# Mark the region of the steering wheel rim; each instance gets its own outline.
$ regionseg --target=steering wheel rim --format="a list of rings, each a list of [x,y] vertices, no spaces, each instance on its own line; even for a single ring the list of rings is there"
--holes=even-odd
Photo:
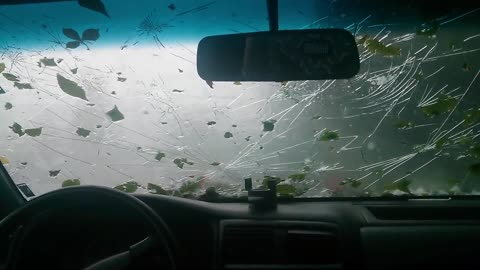
[[[7,217],[0,221],[0,234],[5,230],[11,232],[24,225],[29,225],[21,223],[31,220],[34,215],[39,215],[46,211],[54,209],[54,205],[61,205],[70,204],[74,206],[82,205],[82,200],[88,199],[90,204],[92,199],[119,201],[131,207],[135,212],[141,216],[143,221],[152,231],[152,235],[148,236],[149,241],[143,240],[131,246],[129,252],[132,253],[132,247],[137,246],[144,242],[151,242],[153,241],[161,246],[165,252],[172,270],[177,269],[177,244],[173,235],[168,227],[161,217],[149,206],[139,199],[133,196],[117,190],[105,187],[95,186],[80,186],[76,187],[70,187],[57,190],[42,195],[27,203],[7,216]],[[85,269],[94,269],[90,266]],[[7,270],[9,269],[7,261]],[[15,264],[17,262],[10,262]]]

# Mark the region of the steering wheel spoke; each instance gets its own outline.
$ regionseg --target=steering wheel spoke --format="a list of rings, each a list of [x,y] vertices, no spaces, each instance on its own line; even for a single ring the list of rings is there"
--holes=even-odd
[[[141,241],[131,246],[128,251],[122,252],[111,256],[99,261],[88,267],[83,270],[117,270],[128,269],[129,266],[137,261],[142,259],[145,255],[152,251],[156,247],[158,247],[158,242],[154,236],[149,236]]]
[[[126,252],[119,253],[104,259],[84,269],[85,270],[119,270],[128,269],[132,262],[132,256],[129,251],[124,251]]]

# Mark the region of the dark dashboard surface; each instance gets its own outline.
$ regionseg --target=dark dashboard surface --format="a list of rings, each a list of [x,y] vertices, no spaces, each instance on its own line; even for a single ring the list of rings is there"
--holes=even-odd
[[[457,200],[355,200],[351,201],[317,200],[302,201],[298,200],[279,202],[275,210],[265,211],[253,210],[247,202],[213,203],[159,195],[135,195],[162,217],[177,240],[178,260],[178,269],[229,269],[233,270],[248,269],[466,269],[480,269],[480,262],[477,257],[480,240],[480,201],[471,199]],[[84,211],[74,211],[60,206],[44,217],[43,225],[35,228],[37,233],[25,243],[26,251],[32,258],[24,258],[33,266],[41,266],[50,269],[82,269],[94,262],[122,251],[127,247],[145,238],[147,230],[136,215],[115,203],[102,205],[86,200]],[[9,240],[0,238],[0,267],[4,262]],[[155,251],[159,257],[163,252]]]
[[[279,203],[276,210],[266,212],[252,211],[247,203],[211,203],[161,196],[141,195],[137,197],[149,205],[163,217],[174,233],[180,245],[181,255],[189,266],[195,266],[199,269],[418,269],[435,268],[449,266],[453,269],[479,269],[480,263],[475,257],[478,250],[477,246],[480,241],[480,202],[472,200],[351,201],[314,201]]]

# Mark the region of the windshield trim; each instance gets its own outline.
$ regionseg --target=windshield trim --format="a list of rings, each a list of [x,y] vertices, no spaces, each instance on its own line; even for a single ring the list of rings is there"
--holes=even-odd
[[[405,201],[430,202],[460,201],[475,201],[480,200],[480,195],[437,195],[433,196],[391,196],[369,197],[299,197],[278,197],[277,200],[280,203],[315,202],[382,202]],[[216,199],[197,199],[200,201],[215,203],[248,203],[248,197],[240,197],[236,198],[232,197],[224,197]],[[159,196],[154,194],[135,194],[142,196]]]
[[[0,161],[0,193],[2,196],[2,202],[5,209],[7,213],[11,210],[18,208],[27,202],[27,201],[20,191],[2,163]]]

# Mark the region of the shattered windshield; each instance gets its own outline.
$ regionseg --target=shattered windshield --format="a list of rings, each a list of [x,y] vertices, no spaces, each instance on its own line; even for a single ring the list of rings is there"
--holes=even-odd
[[[480,42],[479,9],[475,7],[456,8],[432,1],[401,1],[382,6],[383,1],[365,2],[349,0],[325,1],[279,0],[280,29],[344,28],[355,35],[361,60],[360,74],[349,80],[260,82],[204,82],[196,72],[196,46],[203,37],[210,35],[262,31],[269,30],[265,1],[189,0],[167,2],[154,0],[121,1],[109,0],[84,0],[41,4],[0,6],[0,160],[24,195],[29,198],[63,187],[78,185],[102,185],[133,193],[154,193],[197,198],[203,196],[242,196],[243,178],[252,177],[255,187],[261,187],[267,179],[277,178],[279,195],[293,197],[332,197],[350,196],[478,194],[480,190],[480,107],[478,102]]]

